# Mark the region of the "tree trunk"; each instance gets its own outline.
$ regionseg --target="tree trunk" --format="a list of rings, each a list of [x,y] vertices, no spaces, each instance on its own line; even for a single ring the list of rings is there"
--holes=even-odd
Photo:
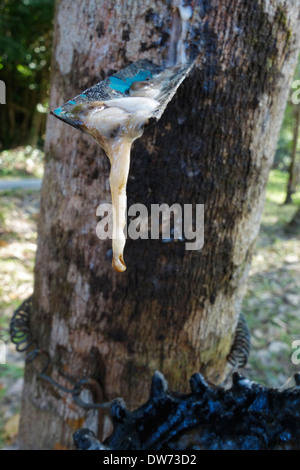
[[[92,139],[49,116],[46,139],[46,162],[42,196],[31,329],[40,347],[49,353],[51,361],[50,375],[62,384],[68,385],[58,373],[62,370],[77,379],[90,376],[102,386],[98,396],[89,398],[97,401],[122,396],[129,407],[137,407],[148,395],[150,378],[155,368],[164,373],[172,389],[183,391],[188,387],[188,378],[199,370],[210,382],[219,383],[223,378],[237,323],[252,252],[258,232],[268,173],[271,165],[291,79],[296,64],[300,37],[298,2],[229,0],[192,1],[193,16],[189,23],[187,42],[189,57],[197,57],[196,67],[180,88],[158,124],[147,129],[143,137],[134,144],[127,192],[129,205],[142,202],[149,208],[152,203],[205,204],[205,241],[202,251],[186,251],[183,242],[164,243],[160,240],[127,240],[125,252],[127,271],[121,274],[112,271],[110,255],[111,241],[100,241],[96,235],[96,208],[101,203],[110,201],[108,183],[109,161]],[[72,0],[57,3],[52,77],[51,110],[89,86],[138,59],[146,58],[160,65],[169,60],[181,30],[178,10],[159,0],[129,1]],[[20,448],[72,448],[72,433],[80,426],[92,428],[102,437],[103,414],[78,408],[73,403],[71,397],[48,383],[37,378],[38,367],[31,364],[26,367],[20,430]]]
[[[286,231],[289,232],[299,232],[300,228],[300,205],[299,207],[295,213],[291,220],[286,227]]]
[[[297,173],[297,166],[296,162],[297,150],[299,132],[300,120],[300,105],[293,105],[293,112],[295,120],[294,124],[293,141],[291,156],[291,161],[289,169],[289,176],[287,186],[286,194],[286,198],[284,204],[288,204],[292,203],[292,196],[296,190],[296,186],[298,182]]]

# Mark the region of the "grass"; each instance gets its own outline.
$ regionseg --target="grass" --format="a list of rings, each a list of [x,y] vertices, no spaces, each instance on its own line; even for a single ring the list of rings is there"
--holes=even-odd
[[[288,174],[277,170],[271,170],[267,187],[266,198],[266,203],[265,205],[262,223],[262,228],[270,226],[276,233],[280,228],[284,228],[285,224],[289,222],[300,203],[300,191],[293,195],[293,204],[284,205],[285,196]]]
[[[266,197],[266,201],[270,203],[283,204],[285,198],[285,194],[288,176],[286,172],[283,172],[279,170],[271,170],[268,183]],[[300,189],[293,196],[293,205],[300,205]],[[288,205],[284,207],[290,207]]]
[[[0,365],[0,377],[3,373],[4,374],[8,377],[14,381],[22,377],[23,377],[24,372],[24,368],[20,366],[14,365],[16,364],[10,364],[8,363],[4,365]]]
[[[269,386],[281,386],[294,373],[299,371],[299,366],[294,365],[291,360],[293,350],[291,346],[293,340],[300,339],[300,324],[299,320],[300,298],[300,233],[288,234],[285,229],[286,225],[291,219],[300,204],[300,190],[293,197],[293,204],[283,205],[287,180],[287,174],[276,170],[271,170],[267,187],[266,200],[260,233],[258,239],[248,282],[248,290],[243,303],[243,311],[246,317],[252,336],[252,351],[247,368],[247,375],[251,378]]]

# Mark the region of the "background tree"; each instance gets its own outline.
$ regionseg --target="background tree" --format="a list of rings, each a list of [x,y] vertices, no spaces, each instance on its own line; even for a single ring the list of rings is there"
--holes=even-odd
[[[292,201],[292,195],[295,193],[297,185],[299,182],[299,173],[300,169],[297,160],[297,154],[299,133],[300,121],[300,104],[293,104],[293,128],[294,126],[293,133],[292,148],[291,152],[289,170],[289,175],[287,184],[285,204],[290,204]]]
[[[39,226],[39,240],[35,272],[34,307],[30,326],[39,346],[50,354],[52,377],[64,384],[60,370],[78,379],[84,376],[98,380],[100,391],[91,400],[106,400],[122,395],[130,407],[135,407],[147,397],[151,373],[158,368],[164,373],[172,389],[184,391],[189,375],[200,370],[210,382],[218,383],[223,377],[238,318],[246,278],[259,225],[268,173],[271,165],[290,83],[297,60],[300,35],[297,2],[228,0],[192,2],[193,14],[188,33],[188,54],[198,59],[195,70],[183,84],[158,125],[148,129],[134,147],[128,187],[128,203],[141,202],[150,207],[150,203],[205,203],[205,245],[200,252],[185,251],[183,242],[163,243],[159,240],[128,241],[125,253],[128,269],[121,275],[112,271],[110,242],[99,242],[95,232],[96,222],[95,211],[100,202],[110,202],[108,186],[109,162],[101,150],[87,137],[49,117],[46,141],[46,161]],[[173,42],[179,39],[181,27],[179,12],[170,3],[157,0],[138,2],[108,1],[76,0],[72,2],[58,2],[55,22],[51,110],[87,87],[139,58],[146,58],[162,65],[167,59]],[[80,426],[92,427],[102,437],[103,417],[74,406],[71,397],[60,392],[50,384],[37,379],[37,369],[29,364],[26,369],[20,430],[20,445],[24,448],[63,448],[72,446],[72,433]]]
[[[273,168],[277,168],[285,172],[288,172],[288,177],[286,187],[286,194],[284,204],[292,204],[292,195],[296,192],[298,183],[299,183],[300,169],[298,159],[299,124],[300,114],[299,106],[296,102],[297,100],[298,92],[295,87],[298,82],[300,74],[300,57],[295,71],[291,94],[288,99],[282,124],[279,136],[277,148],[274,159]],[[295,99],[293,100],[292,95]]]

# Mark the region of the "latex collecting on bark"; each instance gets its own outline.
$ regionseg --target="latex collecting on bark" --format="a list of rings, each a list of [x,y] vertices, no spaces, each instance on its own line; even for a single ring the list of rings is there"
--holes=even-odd
[[[186,52],[185,47],[185,42],[188,30],[188,22],[191,18],[193,13],[192,7],[188,5],[184,6],[183,2],[180,0],[175,0],[175,4],[178,8],[181,20],[181,34],[177,46],[177,63],[181,63],[183,64],[187,62]]]
[[[172,3],[173,15],[171,32],[170,37],[168,57],[168,66],[172,66],[176,64],[184,64],[188,62],[186,51],[186,43],[188,32],[188,23],[191,18],[193,14],[193,10],[191,4],[189,6],[190,0],[173,0]]]
[[[130,162],[130,154],[132,143],[143,134],[144,127],[160,118],[169,102],[175,94],[178,88],[193,66],[193,62],[177,65],[163,69],[146,60],[140,60],[123,69],[117,73],[86,90],[51,113],[56,117],[76,128],[92,136],[107,154],[111,164],[110,175],[109,179],[111,192],[113,212],[113,238],[112,242],[113,254],[112,266],[118,273],[126,270],[123,254],[126,241],[124,231],[126,224],[126,205],[127,200],[126,191]]]

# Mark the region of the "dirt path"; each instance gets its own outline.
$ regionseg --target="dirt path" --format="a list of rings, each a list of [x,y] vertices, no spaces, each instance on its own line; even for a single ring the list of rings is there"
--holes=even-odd
[[[17,189],[30,190],[39,190],[41,187],[42,183],[42,179],[34,178],[23,179],[25,178],[21,179],[14,179],[0,180],[0,191],[9,191]]]

